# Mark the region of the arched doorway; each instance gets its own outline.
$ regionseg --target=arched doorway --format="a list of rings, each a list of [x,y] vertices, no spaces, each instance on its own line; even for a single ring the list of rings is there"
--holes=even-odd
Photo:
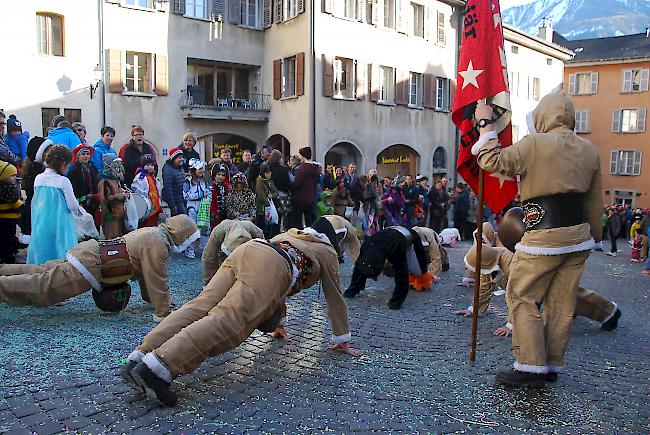
[[[281,151],[285,160],[290,157],[291,147],[290,143],[288,139],[282,135],[278,134],[274,134],[267,139],[266,144],[268,146],[270,146]]]
[[[246,149],[254,153],[256,152],[256,145],[254,141],[236,134],[226,133],[218,133],[212,135],[212,157],[219,157],[221,148],[227,148],[231,150],[231,159],[234,165],[238,165],[241,161],[241,157],[244,150]]]
[[[352,163],[357,163],[358,172],[361,173],[362,163],[362,155],[356,146],[348,142],[339,142],[331,147],[325,155],[325,165],[330,164],[337,166],[345,167]]]
[[[416,176],[419,163],[420,156],[414,149],[407,145],[398,144],[390,146],[382,151],[377,157],[377,171],[380,178],[388,176],[392,178],[399,174],[403,176],[408,175]]]
[[[443,147],[439,146],[435,150],[433,155],[432,174],[434,178],[440,178],[447,175],[447,155],[446,151]]]

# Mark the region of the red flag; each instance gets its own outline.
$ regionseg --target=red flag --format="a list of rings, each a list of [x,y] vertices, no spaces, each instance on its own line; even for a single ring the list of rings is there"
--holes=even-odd
[[[500,9],[499,0],[467,0],[458,69],[458,81],[452,111],[452,120],[462,133],[457,164],[457,171],[474,191],[478,191],[478,166],[476,157],[471,154],[471,147],[478,140],[479,132],[473,125],[472,121],[475,104],[479,99],[487,98],[488,103],[494,107],[494,118],[498,118],[494,125],[499,137],[500,146],[506,147],[512,145],[511,111]],[[496,213],[500,212],[517,194],[517,180],[502,175],[485,172],[484,185],[484,202]]]

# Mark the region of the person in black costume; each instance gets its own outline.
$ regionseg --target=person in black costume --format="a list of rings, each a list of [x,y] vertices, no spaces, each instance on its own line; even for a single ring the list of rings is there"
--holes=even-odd
[[[428,263],[426,253],[422,245],[420,236],[414,230],[399,226],[393,226],[378,232],[365,240],[361,248],[360,254],[355,264],[350,285],[344,293],[344,297],[355,298],[365,287],[367,278],[375,279],[383,272],[387,262],[391,264],[394,270],[395,289],[388,303],[389,309],[400,309],[408,293],[409,286],[408,279],[409,272],[416,276],[420,276],[427,271]]]

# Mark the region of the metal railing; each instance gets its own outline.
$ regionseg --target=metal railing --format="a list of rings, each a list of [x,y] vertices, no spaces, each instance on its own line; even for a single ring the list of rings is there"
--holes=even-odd
[[[179,101],[179,106],[184,109],[187,108],[203,108],[217,110],[230,110],[253,111],[270,111],[270,95],[251,93],[248,98],[228,98],[214,97],[213,101],[206,101],[202,87],[194,86],[182,91]]]

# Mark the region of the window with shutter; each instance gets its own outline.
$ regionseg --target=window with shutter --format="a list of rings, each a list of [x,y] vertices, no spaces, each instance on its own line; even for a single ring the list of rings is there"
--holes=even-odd
[[[259,28],[259,6],[260,0],[240,0],[241,4],[241,25],[254,28]]]
[[[223,21],[224,11],[225,6],[224,3],[225,0],[211,0],[211,5],[210,16],[213,21],[219,22]]]
[[[379,72],[379,66],[375,64],[370,64],[368,67],[368,80],[370,88],[370,100],[374,102],[379,101],[380,95],[380,85],[379,81],[380,77]]]
[[[185,0],[185,16],[203,19],[208,19],[208,13],[207,0]]]
[[[304,95],[304,75],[305,53],[301,52],[296,55],[296,76],[295,95],[300,96]]]
[[[632,71],[630,70],[625,70],[624,69],[623,74],[622,92],[631,92],[632,88]]]
[[[379,66],[379,78],[378,82],[379,92],[379,101],[382,102],[392,103],[395,102],[396,93],[395,84],[395,69],[391,67],[383,66]]]
[[[333,57],[323,54],[322,58],[323,60],[323,96],[327,97],[331,97],[333,94],[333,83],[334,79],[333,62]]]
[[[36,13],[37,23],[37,45],[39,54],[43,55],[58,56],[64,56],[64,49],[63,45],[64,41],[64,33],[63,16],[54,14],[44,13]]]
[[[590,78],[590,90],[591,94],[594,94],[598,92],[598,73],[591,73]]]
[[[262,27],[265,29],[270,28],[273,22],[273,4],[272,0],[263,0],[263,20]]]
[[[634,133],[639,132],[639,127],[643,127],[645,130],[645,119],[644,119],[642,124],[640,120],[641,110],[639,109],[622,109],[620,118],[621,120],[620,127],[620,131],[624,133]],[[645,118],[645,111],[643,114]]]
[[[335,15],[344,17],[350,19],[354,20],[358,19],[357,14],[358,0],[339,0],[335,2]],[[344,9],[340,12],[337,11],[337,5]]]
[[[637,126],[637,131],[640,132],[645,132],[646,126],[646,109],[639,109],[638,111]]]
[[[422,107],[422,74],[413,72],[411,72],[409,81],[408,102],[410,106],[418,107]]]
[[[333,81],[334,79],[333,87],[334,97],[343,98],[354,98],[356,86],[356,82],[354,78],[354,60],[337,56],[334,60],[333,71]]]
[[[615,110],[612,114],[612,132],[620,132],[621,118],[621,111],[619,110]]]
[[[431,74],[425,73],[423,79],[423,106],[426,108],[435,108],[434,95],[433,97],[434,89],[435,77]]]
[[[648,90],[648,77],[649,69],[631,69],[629,70],[623,70],[623,92],[627,93],[632,92],[642,92]]]
[[[396,17],[396,13],[395,0],[378,0],[382,2],[383,6],[382,13],[383,11],[383,27],[395,29],[396,23],[395,24]]]
[[[439,111],[449,111],[449,79],[445,78],[438,77],[436,87],[436,104],[435,109]]]
[[[403,8],[403,4],[404,4],[402,0],[395,0],[395,27],[394,27],[397,31],[403,33],[407,31],[404,24],[405,18]]]
[[[634,157],[633,170],[632,175],[633,175],[637,176],[641,174],[641,168],[642,152],[640,151],[635,151],[634,153]]]
[[[305,0],[297,0],[297,14],[301,14],[305,12]]]
[[[357,18],[359,22],[365,22],[366,20],[367,8],[367,4],[366,0],[356,0],[357,2]]]
[[[185,15],[186,10],[185,9],[185,0],[172,0],[172,13],[180,15]]]
[[[433,20],[432,12],[431,8],[429,6],[425,6],[424,11],[424,36],[425,40],[429,41],[432,40],[432,36],[433,32],[432,28],[434,23],[433,24],[432,18]]]
[[[649,89],[649,82],[650,70],[648,69],[645,69],[641,70],[640,91],[648,91]]]
[[[366,7],[365,18],[366,23],[371,24],[376,24],[376,0],[366,0],[365,3]]]
[[[437,16],[437,30],[436,43],[439,45],[446,46],[445,17],[444,13],[438,11]]]
[[[282,96],[282,59],[278,59],[273,61],[273,98],[278,101]]]
[[[412,34],[416,37],[424,38],[424,6],[420,4],[411,2],[410,4],[411,8],[412,20]]]
[[[618,166],[618,155],[619,151],[617,150],[612,150],[610,154],[610,174],[617,174]]]
[[[296,84],[297,72],[296,68],[297,64],[297,56],[294,56],[283,59],[282,68],[282,97],[289,97],[296,96]]]

